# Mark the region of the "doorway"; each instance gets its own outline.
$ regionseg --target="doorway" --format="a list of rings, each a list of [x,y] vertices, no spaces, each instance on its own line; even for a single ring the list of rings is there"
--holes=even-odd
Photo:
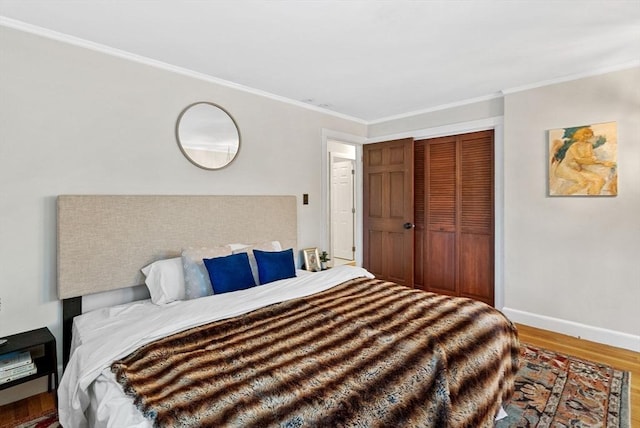
[[[356,146],[335,140],[327,140],[327,146],[329,165],[328,177],[329,215],[329,251],[332,258],[333,265],[348,264],[355,264],[356,236],[356,178],[355,174],[356,168]]]

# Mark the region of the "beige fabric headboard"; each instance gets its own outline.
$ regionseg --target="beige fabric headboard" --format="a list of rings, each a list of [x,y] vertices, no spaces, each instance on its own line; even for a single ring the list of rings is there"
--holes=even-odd
[[[250,243],[279,240],[283,248],[297,248],[297,205],[295,196],[173,196],[151,195],[134,196],[106,195],[62,195],[57,198],[57,224],[58,296],[63,299],[143,284],[145,280],[139,269],[158,259],[179,256],[183,247],[208,247],[233,243]]]

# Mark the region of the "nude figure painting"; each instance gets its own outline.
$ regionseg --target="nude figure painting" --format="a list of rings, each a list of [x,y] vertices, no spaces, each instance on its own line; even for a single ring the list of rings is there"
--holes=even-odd
[[[572,196],[576,195],[599,196],[617,196],[617,133],[616,122],[604,123],[549,130],[549,196]]]

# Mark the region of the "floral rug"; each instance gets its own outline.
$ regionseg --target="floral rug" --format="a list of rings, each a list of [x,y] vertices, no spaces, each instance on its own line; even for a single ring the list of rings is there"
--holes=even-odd
[[[58,416],[56,411],[51,411],[48,413],[43,415],[38,417],[38,418],[23,422],[16,425],[11,425],[12,428],[60,428],[61,426],[58,421]],[[2,425],[3,428],[7,425]]]
[[[515,393],[505,408],[508,416],[496,424],[497,428],[516,427],[583,427],[626,428],[630,427],[629,400],[629,373],[615,369],[607,365],[588,361],[522,343],[521,348],[521,366],[516,379]]]

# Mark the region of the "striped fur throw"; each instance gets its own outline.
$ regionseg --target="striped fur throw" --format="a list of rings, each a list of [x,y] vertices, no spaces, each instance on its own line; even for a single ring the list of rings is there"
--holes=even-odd
[[[182,332],[146,345],[111,366],[117,379],[145,416],[161,427],[265,427],[269,426],[292,427],[491,427],[501,404],[510,396],[518,366],[519,347],[515,328],[501,313],[480,302],[429,293],[374,279],[358,278],[311,296],[275,304],[238,317],[218,321]]]

